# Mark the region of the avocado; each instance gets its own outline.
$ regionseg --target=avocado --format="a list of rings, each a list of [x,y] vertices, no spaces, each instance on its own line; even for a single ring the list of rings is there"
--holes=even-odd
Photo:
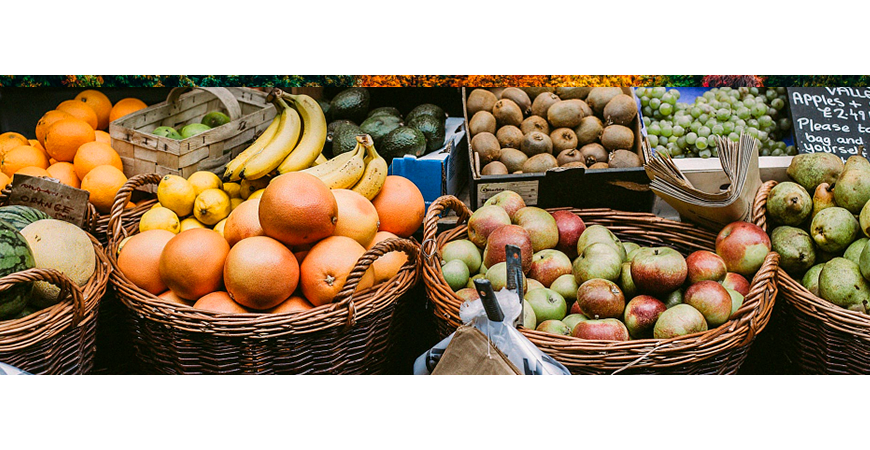
[[[343,123],[338,126],[333,135],[332,144],[332,152],[334,156],[351,151],[355,148],[357,143],[356,138],[357,135],[364,134],[361,129],[361,128],[352,123]]]
[[[326,100],[322,99],[318,99],[317,102],[321,108],[327,120],[331,120],[330,111],[330,102]]]
[[[370,94],[366,88],[356,87],[342,91],[334,97],[330,103],[330,113],[333,120],[346,119],[359,123],[366,118],[369,106],[370,98]]]
[[[402,115],[398,109],[393,107],[381,107],[370,111],[366,117],[369,118],[374,117],[380,115],[389,115],[394,116],[402,120]]]
[[[358,125],[352,121],[346,120],[337,120],[329,123],[327,127],[327,141],[330,142],[332,141],[334,134],[340,125],[347,124]]]
[[[436,105],[432,104],[421,104],[415,108],[405,116],[406,123],[410,123],[412,119],[419,115],[430,115],[434,117],[443,121],[447,119],[447,115],[442,108]]]
[[[376,147],[379,148],[384,137],[391,131],[404,125],[399,117],[388,114],[380,114],[366,119],[360,126],[363,133],[369,134],[372,138]]]
[[[426,139],[427,145],[427,152],[438,150],[443,146],[445,137],[445,121],[434,117],[430,115],[418,115],[411,120],[408,125],[422,132]]]
[[[419,157],[425,153],[426,147],[426,139],[422,132],[410,126],[402,126],[392,131],[383,138],[379,153],[388,161],[396,157],[401,157],[407,154]]]

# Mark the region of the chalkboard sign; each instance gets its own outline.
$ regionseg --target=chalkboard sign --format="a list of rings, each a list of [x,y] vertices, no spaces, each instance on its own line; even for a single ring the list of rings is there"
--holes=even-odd
[[[836,154],[844,160],[853,155],[860,155],[867,157],[867,142],[870,142],[870,88],[828,87],[801,87],[788,88],[788,92],[796,146],[799,153],[813,153],[824,152]]]

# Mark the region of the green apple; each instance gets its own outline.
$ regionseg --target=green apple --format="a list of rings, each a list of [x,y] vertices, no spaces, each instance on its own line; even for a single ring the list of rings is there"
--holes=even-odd
[[[185,139],[201,133],[212,128],[210,126],[199,123],[192,123],[194,124],[189,124],[182,128],[181,133],[182,138]]]
[[[182,139],[182,135],[178,133],[178,131],[171,127],[167,126],[162,126],[153,130],[151,134],[158,136],[171,138],[172,139]]]
[[[231,121],[230,117],[223,113],[218,111],[214,111],[208,113],[202,118],[201,123],[210,127],[210,128],[214,128],[228,123]]]

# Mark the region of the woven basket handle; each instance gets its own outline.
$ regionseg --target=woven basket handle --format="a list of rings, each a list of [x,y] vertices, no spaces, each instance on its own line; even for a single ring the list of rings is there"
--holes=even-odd
[[[777,252],[770,251],[766,257],[762,265],[756,274],[752,281],[752,288],[747,296],[748,297],[756,295],[756,291],[772,290],[772,292],[761,292],[761,301],[766,303],[759,305],[758,309],[759,313],[755,314],[750,321],[749,332],[746,339],[742,345],[748,345],[763,328],[760,328],[760,323],[767,323],[767,320],[761,320],[770,315],[772,311],[778,290],[777,283],[777,278],[780,256]]]
[[[216,97],[224,106],[227,109],[229,117],[234,121],[239,119],[242,117],[241,108],[237,99],[228,89],[221,87],[196,87],[199,89],[207,91]],[[167,103],[173,104],[177,102],[180,96],[187,91],[192,89],[192,87],[186,86],[184,87],[176,87],[171,90],[167,98]]]
[[[123,229],[121,217],[125,207],[129,202],[133,191],[138,188],[149,185],[157,185],[163,177],[157,174],[141,174],[131,177],[118,191],[115,197],[106,231],[109,247],[114,249],[124,236],[125,232]]]
[[[69,294],[72,298],[74,309],[73,326],[78,325],[85,312],[85,306],[84,297],[81,289],[66,276],[62,273],[54,269],[36,268],[14,273],[0,278],[0,294],[9,289],[23,283],[37,281],[43,281],[48,282],[60,288],[59,298],[65,298]]]
[[[392,238],[380,242],[360,257],[353,269],[347,278],[344,286],[335,298],[333,302],[335,309],[348,308],[348,321],[347,326],[352,327],[356,322],[356,310],[353,300],[353,294],[362,277],[374,262],[385,254],[395,251],[400,251],[405,253],[408,257],[408,261],[413,262],[415,266],[419,267],[419,247],[413,242],[407,239],[396,238]]]
[[[755,224],[762,228],[766,232],[768,231],[767,226],[766,205],[770,192],[778,183],[772,180],[764,183],[762,185],[757,192],[754,200],[751,220]]]
[[[438,222],[445,209],[449,209],[455,212],[458,217],[456,224],[459,225],[465,223],[469,218],[472,213],[468,207],[460,200],[454,196],[450,195],[446,195],[438,198],[431,204],[426,214],[424,221],[423,243],[422,244],[424,255],[432,255],[437,250],[436,237],[438,226]]]

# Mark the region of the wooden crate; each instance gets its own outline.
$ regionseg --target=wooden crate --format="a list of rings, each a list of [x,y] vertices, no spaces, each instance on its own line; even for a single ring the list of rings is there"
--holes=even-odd
[[[228,87],[202,87],[198,88],[174,88],[165,102],[153,105],[116,120],[109,125],[113,148],[120,154],[126,176],[151,173],[180,175],[186,178],[196,171],[210,171],[222,176],[226,164],[251,144],[269,125],[276,114],[276,108],[266,100],[267,93],[248,88]],[[231,122],[186,139],[178,140],[150,134],[159,126],[170,126],[180,131],[186,124],[199,123],[206,114],[213,111],[220,111],[231,117]]]

